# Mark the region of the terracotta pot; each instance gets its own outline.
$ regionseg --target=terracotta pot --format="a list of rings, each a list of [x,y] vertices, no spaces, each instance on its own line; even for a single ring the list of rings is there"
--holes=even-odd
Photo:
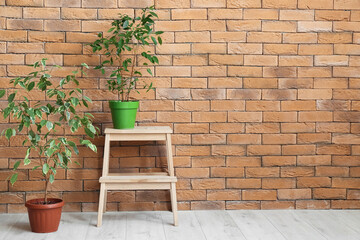
[[[48,201],[52,203],[48,204],[43,204],[44,200],[43,198],[41,199],[35,199],[27,201],[25,204],[28,210],[28,214],[31,228],[32,232],[41,233],[48,233],[57,231],[60,221],[61,216],[62,208],[64,204],[63,200],[54,198],[48,198]]]

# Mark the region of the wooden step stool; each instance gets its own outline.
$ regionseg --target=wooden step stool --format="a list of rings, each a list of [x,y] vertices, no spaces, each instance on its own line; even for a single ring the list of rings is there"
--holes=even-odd
[[[97,225],[99,228],[102,224],[102,215],[106,212],[107,192],[109,190],[139,190],[162,189],[170,189],[171,203],[174,220],[174,225],[177,226],[178,222],[177,212],[176,185],[177,179],[174,174],[173,159],[172,153],[171,136],[172,131],[170,127],[139,126],[132,129],[120,129],[105,128],[105,141],[102,176],[99,180],[100,184],[100,192],[98,214],[98,221]],[[109,166],[110,144],[111,141],[166,141],[167,162],[168,172],[136,173],[109,173]]]

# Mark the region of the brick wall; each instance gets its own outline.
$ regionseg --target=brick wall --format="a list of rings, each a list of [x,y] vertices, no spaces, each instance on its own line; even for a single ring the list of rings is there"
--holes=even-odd
[[[156,91],[142,94],[138,121],[142,125],[170,125],[174,131],[173,138],[179,202],[180,209],[208,209],[335,208],[360,208],[360,56],[360,0],[159,0],[154,1],[161,20],[157,21],[157,30],[164,30],[164,44],[156,50],[151,46],[150,51],[159,53],[161,65],[154,67]],[[92,54],[87,42],[94,40],[97,32],[107,30],[110,22],[119,12],[133,15],[138,13],[138,8],[154,4],[152,0],[0,0],[0,84],[8,88],[10,78],[27,74],[28,68],[24,66],[46,56],[50,62],[64,66],[63,70],[53,74],[59,77],[72,70],[83,61],[93,66],[99,63],[101,56]],[[96,211],[104,138],[96,139],[99,150],[98,155],[84,149],[78,159],[82,165],[68,171],[60,170],[57,175],[58,180],[52,187],[55,196],[61,197],[67,202],[66,211]],[[8,168],[24,156],[20,136],[9,143],[1,137],[0,160],[0,212],[16,212],[24,210],[24,200],[38,196],[44,184],[39,179],[40,173],[23,169],[19,175],[20,181],[13,186],[4,181],[10,173]],[[163,146],[149,142],[113,144],[111,168],[120,168],[124,171],[154,171],[162,166]],[[109,193],[109,210],[156,210],[169,208],[167,191],[125,191]],[[103,129],[112,124],[107,100],[118,98],[105,89],[105,81],[98,72],[91,71],[81,81],[81,86],[94,101],[90,110],[96,117],[95,121]],[[31,100],[45,100],[45,95],[33,94]],[[10,120],[1,120],[0,128],[3,129],[11,124]]]

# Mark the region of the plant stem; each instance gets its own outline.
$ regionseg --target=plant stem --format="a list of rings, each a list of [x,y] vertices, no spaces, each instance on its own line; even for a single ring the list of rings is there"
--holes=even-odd
[[[135,68],[136,53],[138,45],[134,43],[135,45],[133,49],[133,53],[132,66],[131,70],[129,83],[126,99],[126,101],[129,101],[130,94],[131,88],[130,90],[131,86],[131,83],[133,79]]]
[[[48,200],[47,202],[48,195],[47,197],[48,193],[48,186],[49,180],[45,175],[45,182],[46,180],[45,187],[44,202],[44,204],[47,204]]]

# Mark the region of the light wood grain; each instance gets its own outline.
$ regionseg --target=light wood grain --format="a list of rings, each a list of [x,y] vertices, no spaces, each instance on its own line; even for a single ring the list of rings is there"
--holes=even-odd
[[[166,239],[165,235],[161,216],[159,212],[155,212],[151,213],[147,212],[133,212],[127,214],[127,220],[126,239],[129,240],[164,240]]]
[[[194,213],[199,221],[199,222],[203,232],[207,240],[218,240],[231,239],[244,240],[246,239],[234,221],[227,212],[223,211],[198,211]]]
[[[313,210],[309,211],[287,210],[237,210],[233,211],[179,211],[179,217],[181,224],[177,227],[173,227],[173,214],[169,212],[109,212],[104,215],[102,228],[96,228],[97,218],[97,213],[63,213],[58,232],[46,234],[31,233],[27,214],[0,214],[0,240],[7,240],[89,240],[108,240],[112,239],[123,240],[136,240],[141,239],[158,240],[211,240],[215,239],[228,240],[238,240],[244,239],[248,240],[265,239],[276,240],[285,238],[289,240],[296,239],[308,240],[313,239],[344,240],[354,236],[354,227],[359,230],[360,210],[347,211]]]
[[[336,218],[329,218],[325,212],[318,211],[314,212],[308,210],[306,211],[296,211],[295,214],[306,221],[312,226],[316,228],[320,233],[328,239],[332,239],[355,240],[360,240],[360,234],[355,231],[351,228],[343,224],[339,224],[339,220]],[[347,234],[342,234],[345,232]]]
[[[136,127],[133,129],[123,129],[121,130],[109,128],[105,129],[105,141],[102,177],[100,177],[99,182],[101,183],[99,199],[98,216],[98,221],[97,225],[99,228],[102,224],[102,214],[106,212],[107,191],[114,190],[153,190],[155,189],[170,190],[172,211],[173,212],[174,226],[178,226],[176,187],[177,178],[174,175],[173,158],[171,140],[171,128],[167,126],[163,127],[156,127],[150,126],[148,127]],[[166,147],[167,159],[168,173],[164,172],[156,173],[143,173],[139,174],[133,173],[109,173],[110,143],[112,141],[146,141],[148,140],[166,140]]]
[[[230,211],[228,212],[246,238],[246,239],[263,240],[274,240],[272,239],[281,240],[285,240],[284,236],[283,236],[265,216],[258,211],[250,210],[245,210],[243,211]]]
[[[297,240],[322,240],[326,239],[319,231],[314,228],[309,224],[302,219],[297,216],[294,211],[289,211],[285,210],[279,211],[271,210],[261,211],[269,220],[282,234],[286,239]]]
[[[127,219],[126,212],[111,212],[104,215],[107,217],[103,219],[103,224],[101,228],[96,228],[96,215],[92,214],[87,214],[90,218],[90,224],[86,233],[85,240],[111,240],[109,239],[126,240],[126,229]],[[73,239],[76,240],[78,239]]]
[[[206,240],[201,228],[198,220],[195,215],[195,211],[183,211],[179,213],[179,218],[182,224],[177,227],[172,226],[173,216],[168,212],[161,212],[161,216],[163,221],[164,228],[166,239],[177,240],[188,240],[192,239],[201,240]]]
[[[110,133],[115,134],[119,133],[121,134],[125,134],[129,133],[136,134],[151,133],[149,134],[155,133],[153,134],[164,133],[172,133],[172,131],[170,127],[168,126],[136,126],[132,129],[120,129],[106,128],[105,130],[105,134]]]

